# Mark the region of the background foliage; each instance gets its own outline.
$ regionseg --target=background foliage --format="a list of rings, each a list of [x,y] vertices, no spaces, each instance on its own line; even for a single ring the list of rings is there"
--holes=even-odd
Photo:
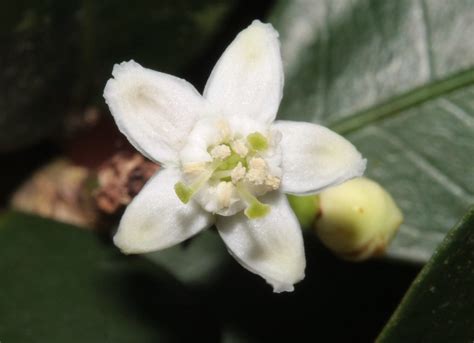
[[[228,254],[213,230],[177,247],[142,257],[126,257],[118,253],[106,232],[101,235],[44,219],[6,211],[0,214],[0,342],[141,342],[202,340],[208,342],[261,342],[311,337],[324,341],[345,342],[369,342],[376,338],[412,280],[450,229],[474,201],[474,44],[474,8],[470,0],[332,1],[315,0],[244,2],[212,0],[136,1],[133,6],[123,1],[23,1],[0,5],[0,90],[0,160],[2,164],[1,203],[34,166],[63,151],[61,130],[68,115],[94,104],[102,106],[101,91],[114,63],[133,58],[145,66],[187,78],[201,90],[213,65],[234,36],[256,18],[271,22],[280,33],[286,76],[285,94],[279,114],[280,118],[311,121],[326,125],[349,138],[369,161],[367,175],[388,188],[407,217],[388,253],[389,258],[357,264],[340,261],[321,246],[309,230],[305,235],[308,266],[307,277],[292,294],[276,295],[259,278],[242,269]],[[379,338],[380,342],[412,341],[472,341],[474,318],[472,298],[472,210],[457,229],[451,232],[419,276]]]
[[[473,8],[471,1],[374,1],[362,0],[353,2],[343,1],[317,1],[279,2],[272,18],[280,32],[287,76],[285,95],[280,113],[283,118],[315,121],[325,124],[348,137],[369,161],[367,175],[383,184],[393,195],[404,212],[405,221],[389,252],[390,256],[422,262],[426,261],[447,232],[474,201],[474,179],[470,170],[474,170],[474,97],[474,44],[469,44],[474,34]]]

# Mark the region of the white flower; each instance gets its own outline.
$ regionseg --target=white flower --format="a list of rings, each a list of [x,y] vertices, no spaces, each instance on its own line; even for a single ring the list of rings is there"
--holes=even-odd
[[[127,208],[121,220],[114,242],[125,253],[144,253],[173,246],[215,224],[229,251],[242,266],[264,278],[277,292],[293,290],[293,285],[304,278],[305,258],[302,234],[297,220],[290,208],[284,193],[299,194],[314,193],[362,174],[366,163],[351,143],[326,128],[309,123],[285,121],[274,121],[281,100],[284,79],[278,34],[271,25],[256,21],[240,33],[226,50],[212,71],[202,96],[186,81],[173,76],[144,68],[132,61],[115,65],[110,79],[105,87],[104,96],[120,130],[137,150],[163,167],[146,185]]]

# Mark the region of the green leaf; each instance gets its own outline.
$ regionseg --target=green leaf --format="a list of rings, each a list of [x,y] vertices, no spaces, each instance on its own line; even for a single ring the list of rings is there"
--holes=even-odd
[[[147,67],[169,73],[176,74],[196,63],[196,59],[201,55],[224,24],[225,19],[235,7],[236,1],[214,0],[208,0],[196,2],[191,2],[187,0],[163,0],[158,3],[153,0],[140,0],[134,7],[126,2],[120,2],[109,0],[99,2],[91,0],[84,0],[81,8],[83,15],[80,28],[82,36],[81,51],[84,63],[93,70],[102,74],[99,86],[101,91],[104,86],[104,81],[109,78],[113,64],[126,60],[133,59]]]
[[[163,268],[184,284],[196,286],[207,285],[211,284],[221,276],[221,272],[231,258],[222,240],[218,234],[212,230],[205,230],[189,241],[164,250],[152,253],[146,255],[150,260]]]
[[[0,152],[10,151],[31,145],[51,135],[57,138],[57,128],[63,124],[65,113],[71,112],[71,104],[91,104],[91,98],[103,105],[102,95],[106,80],[110,78],[113,64],[133,59],[147,67],[174,74],[179,74],[196,63],[222,27],[225,19],[235,7],[236,1],[210,0],[191,2],[187,0],[137,1],[132,7],[128,2],[107,0],[103,1],[84,0],[64,1],[57,0],[45,1],[27,0],[0,4],[0,38],[3,46],[0,52],[0,70],[0,115]]]
[[[192,305],[197,303],[187,289],[162,269],[145,259],[121,254],[113,245],[100,239],[92,233],[67,225],[36,217],[13,213],[0,215],[0,268],[1,278],[0,301],[0,341],[5,342],[120,342],[173,342],[192,341],[196,334],[205,340],[216,329],[210,318],[201,318],[202,308]]]
[[[417,277],[398,308],[382,332],[377,341],[378,343],[419,342],[471,342],[474,338],[474,327],[473,323],[474,313],[474,208],[472,208],[461,221],[447,236],[430,260]]]
[[[447,231],[474,201],[474,183],[470,171],[474,169],[474,45],[469,43],[474,35],[473,8],[471,2],[460,0],[447,2],[443,0],[417,1],[383,1],[358,0],[354,1],[280,1],[270,19],[280,32],[286,76],[285,93],[279,115],[284,119],[305,120],[321,123],[343,134],[352,141],[368,160],[367,176],[376,180],[389,190],[404,213],[406,219],[388,252],[391,257],[421,262],[427,260]]]

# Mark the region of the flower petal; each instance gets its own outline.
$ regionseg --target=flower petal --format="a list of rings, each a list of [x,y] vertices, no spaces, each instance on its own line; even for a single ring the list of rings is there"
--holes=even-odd
[[[285,196],[277,191],[262,197],[262,202],[271,205],[271,210],[268,215],[260,219],[248,219],[242,212],[231,217],[217,217],[217,228],[229,251],[237,260],[240,264],[250,271],[263,277],[274,288],[274,292],[293,291],[293,285],[303,279],[306,264],[301,230],[297,220],[289,205]]]
[[[183,80],[170,75],[144,68],[132,60],[115,65],[112,73],[114,77],[108,81],[104,91],[104,97],[120,130],[128,139],[133,146],[143,154],[154,161],[166,164],[174,162],[178,159],[177,153],[184,144],[186,137],[199,117],[205,110],[204,100],[191,84]]]
[[[275,118],[282,96],[284,78],[278,33],[270,24],[264,24],[256,19],[250,26],[238,34],[234,40],[227,48],[215,66],[205,87],[204,95],[224,116],[238,116],[247,115],[266,124],[271,123]]]
[[[118,231],[114,237],[114,243],[125,253],[143,253],[163,249],[177,244],[210,226],[213,222],[213,216],[202,210],[196,203],[192,202],[186,205],[180,202],[174,191],[173,185],[179,180],[179,174],[176,170],[169,168],[158,172],[144,187],[127,208],[121,220]]]
[[[283,121],[274,122],[273,128],[280,131],[282,135],[281,147],[282,151],[282,166],[283,172],[281,192],[296,194],[306,194],[318,192],[325,188],[339,184],[349,179],[362,175],[365,169],[366,161],[349,141],[332,131],[319,125],[301,122]]]

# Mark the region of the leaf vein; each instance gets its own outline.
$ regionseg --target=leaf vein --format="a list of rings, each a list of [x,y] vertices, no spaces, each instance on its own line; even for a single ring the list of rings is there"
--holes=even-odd
[[[427,70],[429,79],[433,79],[435,74],[434,65],[434,56],[431,47],[431,41],[432,43],[431,34],[431,30],[429,20],[427,5],[425,0],[420,0],[421,18],[422,31],[422,35],[420,41],[423,46],[425,53],[424,59],[427,65]]]
[[[414,89],[402,94],[395,98],[358,112],[351,115],[344,115],[344,119],[335,122],[329,125],[331,129],[341,134],[346,134],[366,126],[367,125],[390,117],[438,97],[446,94],[458,89],[474,84],[474,68],[469,68],[451,76]]]
[[[456,183],[452,180],[432,163],[417,151],[411,147],[405,142],[382,128],[378,127],[371,127],[374,133],[386,139],[397,148],[404,152],[407,158],[416,166],[423,171],[438,183],[450,193],[468,204],[474,203],[474,195],[464,190],[464,188]]]
[[[443,98],[438,101],[439,106],[443,109],[448,113],[452,115],[463,123],[470,128],[474,128],[474,118],[467,113],[464,109],[453,101],[445,98]]]

